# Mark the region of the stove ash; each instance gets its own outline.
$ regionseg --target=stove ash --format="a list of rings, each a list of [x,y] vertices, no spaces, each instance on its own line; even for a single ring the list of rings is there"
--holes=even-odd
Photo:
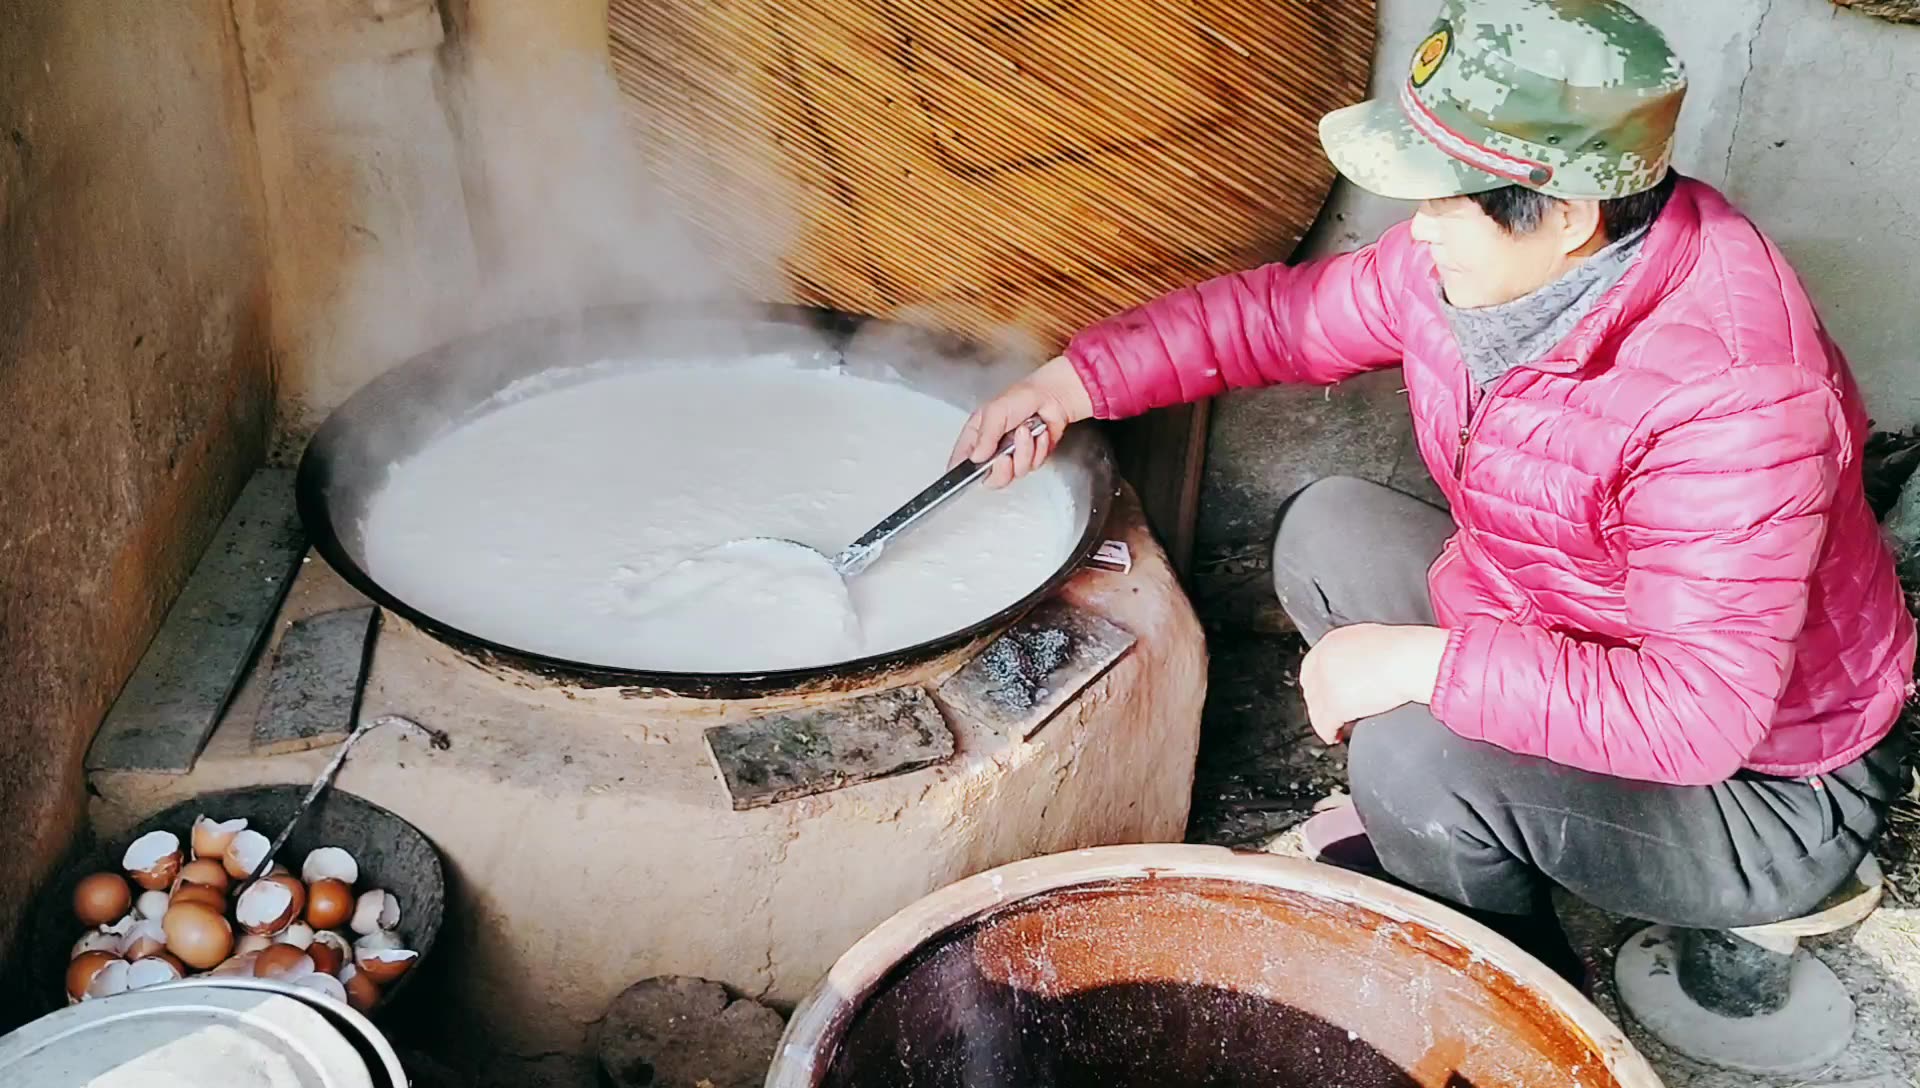
[[[1030,710],[1048,697],[1047,679],[1071,656],[1072,638],[1065,630],[1053,627],[1034,629],[1019,628],[996,640],[981,654],[980,663],[994,683],[987,695],[1007,710],[1016,712]]]

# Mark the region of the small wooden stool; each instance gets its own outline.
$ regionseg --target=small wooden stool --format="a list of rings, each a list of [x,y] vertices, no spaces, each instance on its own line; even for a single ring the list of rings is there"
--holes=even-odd
[[[1676,1052],[1706,1064],[1756,1074],[1790,1075],[1825,1066],[1844,1052],[1853,1034],[1854,1005],[1843,984],[1830,968],[1798,945],[1803,939],[1837,932],[1864,921],[1878,906],[1885,888],[1878,862],[1869,855],[1851,880],[1811,914],[1769,925],[1722,931],[1650,927],[1626,941],[1615,961],[1615,982],[1621,1005],[1656,1038]]]

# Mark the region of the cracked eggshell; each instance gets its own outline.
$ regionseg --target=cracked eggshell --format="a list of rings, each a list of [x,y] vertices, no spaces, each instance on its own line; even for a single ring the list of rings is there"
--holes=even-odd
[[[293,985],[315,990],[343,1004],[350,1003],[345,986],[330,973],[317,970],[312,973],[292,980]]]
[[[234,955],[238,955],[263,951],[274,944],[274,939],[263,934],[255,934],[247,933],[239,937],[234,944],[233,951]]]
[[[129,967],[127,979],[129,989],[136,990],[177,980],[184,977],[182,966],[175,960],[163,954],[134,962]]]
[[[191,830],[190,839],[193,855],[197,859],[211,859],[217,861],[223,859],[235,836],[248,827],[248,819],[238,818],[226,821],[217,821],[203,814],[197,817]]]
[[[156,890],[143,892],[134,902],[134,913],[141,918],[158,920],[163,917],[170,900],[169,892]]]
[[[291,945],[304,951],[308,949],[315,939],[315,930],[305,922],[294,921],[275,939],[273,943]]]
[[[310,852],[305,859],[301,872],[301,879],[308,884],[321,880],[336,880],[350,887],[358,881],[358,863],[348,851],[337,847],[320,847]]]
[[[271,879],[263,879],[249,885],[241,891],[235,902],[235,920],[249,934],[272,936],[283,931],[297,915],[295,899],[292,893],[285,885]]]
[[[115,959],[103,965],[94,976],[85,990],[82,1000],[109,997],[126,992],[129,988],[129,975],[133,965],[122,959]]]
[[[314,962],[305,952],[293,946],[281,944],[271,947],[259,953],[255,959],[253,972],[256,977],[286,981],[312,973],[314,969]]]
[[[133,961],[149,958],[164,951],[166,946],[166,936],[161,918],[140,918],[127,936],[123,952],[124,958]]]
[[[383,986],[391,984],[407,971],[418,957],[418,953],[404,948],[396,934],[384,930],[362,938],[354,945],[354,963],[357,968],[376,983]]]
[[[293,898],[295,915],[294,921],[297,922],[306,909],[308,897],[306,886],[296,877],[289,872],[282,870],[271,874],[265,878],[286,888]]]
[[[130,845],[123,856],[122,864],[134,882],[146,890],[162,890],[169,886],[182,865],[183,858],[178,837],[171,832],[156,830],[141,836]]]
[[[117,957],[124,949],[126,940],[123,936],[110,932],[103,928],[96,928],[85,933],[75,942],[70,951],[70,961],[90,952],[103,952]]]
[[[321,931],[316,933],[312,942],[306,950],[315,962],[315,970],[329,974],[337,974],[343,966],[351,962],[353,957],[353,947],[343,936],[330,931]]]
[[[272,844],[263,834],[250,830],[241,830],[235,834],[223,856],[223,864],[229,876],[236,881],[250,878],[255,870],[267,859]]]
[[[98,926],[110,923],[126,914],[133,905],[133,893],[126,879],[116,873],[103,871],[87,875],[75,885],[72,902],[74,915],[83,925]]]
[[[400,904],[398,898],[391,893],[380,889],[373,889],[362,894],[357,901],[349,926],[354,932],[363,936],[397,928],[400,920]]]
[[[381,987],[367,974],[358,970],[354,964],[349,963],[342,967],[337,977],[343,986],[350,1006],[363,1013],[369,1013],[381,998]]]
[[[69,998],[75,1001],[83,998],[99,972],[112,963],[125,963],[118,956],[102,951],[88,951],[74,958],[70,963],[66,973],[66,987]]]
[[[242,976],[252,976],[256,962],[261,954],[260,952],[248,952],[234,955],[214,967],[208,974],[213,977]]]

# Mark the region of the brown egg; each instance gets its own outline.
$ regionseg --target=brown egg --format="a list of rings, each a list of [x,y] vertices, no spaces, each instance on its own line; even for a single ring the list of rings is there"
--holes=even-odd
[[[379,985],[353,965],[349,964],[342,968],[338,976],[348,996],[348,1002],[351,1007],[363,1013],[370,1012],[380,999],[381,991]]]
[[[317,930],[335,929],[346,924],[353,913],[355,898],[349,885],[337,880],[323,879],[313,883],[309,889],[306,912],[307,922]]]
[[[227,905],[227,896],[222,890],[205,885],[195,884],[182,884],[174,892],[169,902],[169,912],[173,907],[186,903],[193,903],[205,906],[224,915]]]
[[[66,987],[69,998],[77,1001],[85,995],[96,974],[110,963],[121,962],[120,958],[105,952],[94,951],[83,953],[70,962],[66,975]]]
[[[305,951],[314,963],[314,971],[329,975],[336,975],[345,963],[345,955],[335,945],[317,940]]]
[[[297,977],[315,970],[313,962],[305,952],[291,945],[276,944],[260,952],[254,963],[254,973],[256,977],[271,979]]]
[[[116,873],[99,871],[84,878],[76,886],[73,899],[74,914],[84,924],[90,926],[108,925],[123,917],[131,908],[132,892],[126,880]]]
[[[220,859],[202,857],[183,865],[178,875],[178,882],[203,885],[225,891],[229,888],[231,879]]]
[[[226,959],[233,945],[232,929],[221,912],[198,903],[180,903],[177,896],[163,920],[163,928],[167,938],[166,949],[188,966],[203,970],[216,966]]]

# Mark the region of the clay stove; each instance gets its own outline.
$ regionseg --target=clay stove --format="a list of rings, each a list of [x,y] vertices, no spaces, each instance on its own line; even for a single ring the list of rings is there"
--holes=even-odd
[[[312,779],[331,751],[264,754],[253,745],[280,636],[299,620],[373,603],[382,606],[358,715],[401,714],[450,733],[452,748],[435,752],[394,730],[369,734],[348,760],[337,786],[389,808],[429,835],[445,856],[452,886],[436,973],[447,999],[489,1046],[512,1053],[579,1051],[610,1000],[634,980],[667,973],[709,978],[780,1005],[797,1002],[862,935],[904,905],[967,875],[1026,857],[1109,843],[1177,841],[1185,830],[1206,663],[1199,625],[1128,492],[1115,486],[1105,448],[1089,433],[1060,454],[1083,502],[1081,540],[1057,573],[1002,613],[914,647],[832,668],[737,676],[646,674],[541,658],[469,636],[392,598],[361,569],[328,488],[377,469],[529,369],[635,351],[674,323],[621,309],[451,345],[397,368],[341,409],[317,438],[302,477],[301,512],[315,546],[275,616],[270,641],[188,774],[95,769],[94,823],[108,835],[156,809],[207,790]],[[711,728],[906,703],[950,736],[952,753],[924,767],[849,785],[816,781],[758,790],[720,774]],[[719,334],[761,344],[803,332],[857,366],[864,340],[851,324],[784,310],[772,317],[692,329],[708,349]],[[1064,637],[1087,644],[1079,666],[1026,688],[1023,706],[995,700],[991,682],[1010,654]],[[978,398],[1006,377],[958,345],[922,342],[927,388],[960,403]],[[1089,568],[1086,557],[1107,539],[1127,544],[1133,567],[1124,573]]]

